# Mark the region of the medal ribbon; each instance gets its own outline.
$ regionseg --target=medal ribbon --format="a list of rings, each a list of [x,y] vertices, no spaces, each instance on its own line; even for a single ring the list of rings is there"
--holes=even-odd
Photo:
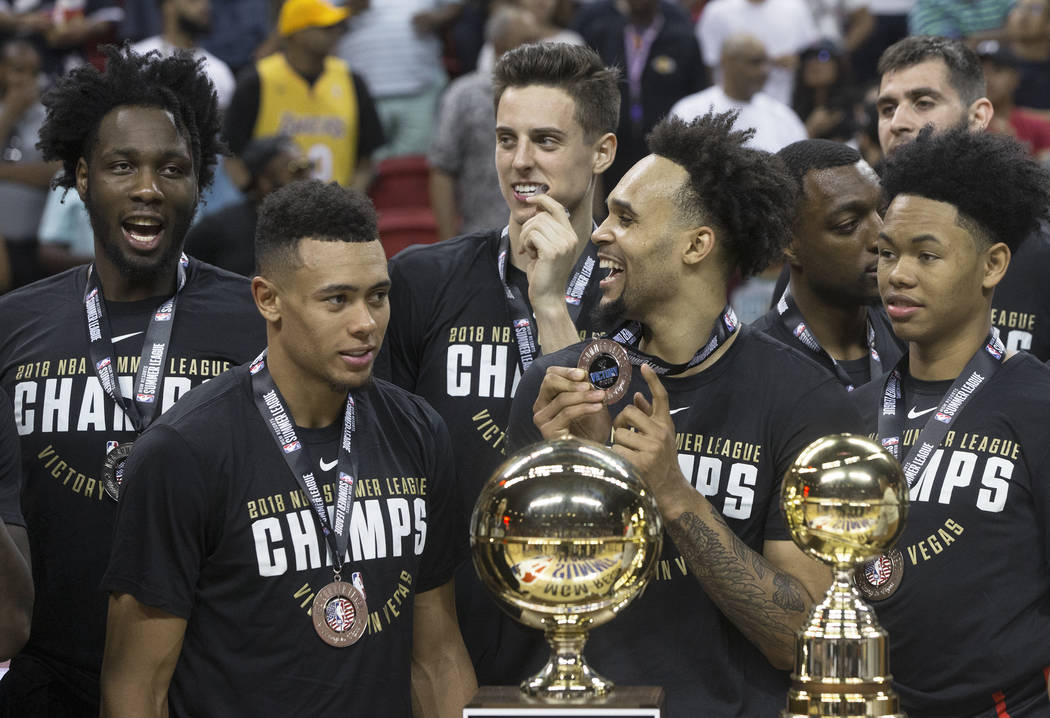
[[[945,437],[954,421],[977,392],[1001,366],[1005,356],[1005,349],[999,337],[999,330],[993,326],[983,345],[973,356],[948,390],[931,418],[927,421],[905,458],[901,463],[909,488],[916,482],[929,458]],[[904,432],[905,421],[902,410],[902,378],[908,369],[906,353],[887,377],[884,387],[882,406],[877,423],[880,444],[900,462],[900,448]]]
[[[832,364],[834,373],[839,381],[846,387],[847,391],[853,391],[855,386],[845,369],[821,346],[816,338],[808,328],[801,313],[790,294],[786,288],[777,305],[777,310],[785,327],[809,349],[829,360]],[[876,347],[874,327],[869,316],[867,320],[867,342],[869,353],[869,374],[870,380],[882,375],[882,364]]]
[[[507,268],[510,252],[509,227],[505,227],[502,232],[498,249],[498,271],[512,319],[516,343],[518,347],[522,371],[526,371],[539,353],[537,337],[533,327],[533,319],[529,304],[518,288],[509,284],[506,279]],[[577,259],[566,286],[565,298],[571,320],[575,324],[581,312],[583,296],[597,265],[597,247],[589,241],[587,247]]]
[[[636,321],[627,322],[612,333],[612,340],[623,346],[632,365],[649,364],[658,375],[674,376],[698,365],[707,359],[735,333],[740,326],[737,317],[730,306],[726,305],[713,328],[708,342],[696,352],[688,362],[680,364],[669,364],[658,358],[641,352],[638,348],[642,338],[642,324]]]
[[[338,478],[334,518],[330,521],[310,460],[297,436],[294,423],[283,399],[266,366],[267,350],[263,351],[250,366],[253,398],[257,408],[268,427],[286,463],[309,500],[333,558],[337,581],[349,543],[351,511],[354,499],[353,489],[357,474],[357,462],[351,451],[352,435],[356,429],[355,402],[352,394],[348,393],[345,409],[342,434],[336,470]]]
[[[135,380],[133,401],[129,401],[121,392],[113,359],[111,328],[105,314],[105,305],[94,265],[89,266],[84,298],[89,336],[89,356],[103,389],[126,414],[136,432],[140,433],[148,427],[160,412],[160,386],[174,322],[177,298],[186,283],[187,256],[183,254],[177,268],[177,286],[175,294],[161,303],[154,312],[146,331],[139,368]]]

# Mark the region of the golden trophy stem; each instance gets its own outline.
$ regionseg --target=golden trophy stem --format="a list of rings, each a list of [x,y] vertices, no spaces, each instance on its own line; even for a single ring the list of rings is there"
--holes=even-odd
[[[521,684],[521,691],[533,697],[553,699],[594,698],[605,696],[612,691],[614,684],[591,669],[582,654],[588,631],[576,625],[566,624],[556,624],[547,628],[545,634],[551,649],[551,657],[541,671]]]
[[[781,714],[784,718],[903,718],[897,696],[892,690],[888,662],[887,634],[878,624],[873,610],[861,597],[852,583],[852,566],[839,564],[835,568],[833,582],[822,602],[814,608],[806,625],[798,632],[795,665],[786,711]]]

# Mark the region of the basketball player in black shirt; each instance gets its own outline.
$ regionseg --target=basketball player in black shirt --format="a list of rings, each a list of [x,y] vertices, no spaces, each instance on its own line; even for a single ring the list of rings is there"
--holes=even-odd
[[[896,549],[856,574],[858,589],[870,599],[889,635],[890,667],[906,713],[916,717],[1029,718],[1050,716],[1045,679],[1050,666],[1050,385],[1050,369],[1029,353],[1008,350],[991,319],[993,292],[1006,273],[1015,249],[1045,211],[1050,178],[1013,139],[961,129],[931,136],[930,130],[889,157],[882,182],[890,202],[879,241],[879,290],[896,334],[908,342],[908,352],[889,374],[850,395],[880,442],[901,460],[911,497],[906,527]]]
[[[593,632],[588,644],[594,667],[619,683],[664,685],[671,715],[735,716],[772,715],[783,705],[787,676],[794,659],[795,632],[830,581],[827,572],[797,549],[787,534],[777,503],[781,476],[806,443],[826,434],[857,428],[843,388],[832,375],[795,350],[738,322],[725,303],[727,281],[738,267],[746,277],[780,254],[788,237],[794,197],[793,184],[777,158],[742,146],[751,133],[732,130],[734,114],[707,115],[688,125],[677,119],[664,120],[648,138],[652,153],[631,168],[608,197],[609,216],[593,235],[603,271],[601,313],[617,323],[609,335],[623,346],[634,366],[629,390],[618,400],[591,386],[577,366],[583,343],[541,358],[525,375],[513,406],[510,436],[513,448],[567,433],[607,443],[612,429],[612,448],[639,468],[657,500],[669,538],[655,581],[622,617]]]
[[[98,678],[105,633],[106,595],[98,588],[107,562],[125,455],[141,430],[193,387],[254,356],[264,343],[263,325],[253,307],[247,280],[181,255],[183,241],[202,190],[211,182],[218,149],[218,113],[213,86],[189,54],[162,59],[110,48],[106,73],[85,66],[61,78],[43,100],[48,113],[39,138],[44,157],[64,164],[59,186],[76,190],[88,209],[95,240],[95,261],[0,297],[0,385],[12,398],[23,463],[22,509],[31,551],[35,596],[30,639],[0,683],[0,715],[98,716]]]
[[[789,284],[770,311],[751,326],[799,350],[828,369],[850,390],[884,374],[883,366],[892,366],[903,351],[880,305],[876,277],[877,255],[874,247],[882,222],[878,214],[882,194],[876,174],[853,147],[826,140],[812,139],[793,143],[778,152],[799,189],[789,244],[785,251],[790,274]]]
[[[456,716],[477,687],[455,618],[451,576],[465,549],[466,528],[458,522],[451,446],[443,422],[422,399],[370,375],[389,317],[387,264],[370,202],[362,193],[314,180],[293,183],[270,195],[262,205],[255,243],[259,274],[251,282],[257,306],[267,323],[267,349],[249,365],[237,367],[192,393],[144,434],[128,463],[128,490],[122,500],[105,587],[112,592],[103,673],[103,716],[135,718],[173,714],[188,716],[334,715],[445,718]]]
[[[606,67],[591,49],[563,44],[532,44],[502,54],[495,70],[495,162],[502,192],[509,209],[509,225],[403,251],[391,261],[391,324],[376,373],[425,398],[447,422],[456,450],[457,471],[463,483],[462,511],[468,517],[484,482],[505,457],[505,437],[511,402],[522,373],[539,354],[563,348],[590,334],[589,316],[598,296],[597,264],[589,238],[593,229],[592,206],[596,183],[615,155],[620,98],[615,71]],[[503,629],[495,625],[504,619],[470,567],[465,564],[457,590],[463,632],[482,683],[516,683],[521,677],[493,662],[493,646],[502,633],[527,638],[528,634],[508,619]]]
[[[21,474],[22,470],[18,440],[11,404],[5,392],[0,388],[0,584],[5,588],[0,593],[0,660],[7,660],[23,647],[29,635],[33,594],[32,579],[29,567],[29,554],[28,541],[20,508]]]

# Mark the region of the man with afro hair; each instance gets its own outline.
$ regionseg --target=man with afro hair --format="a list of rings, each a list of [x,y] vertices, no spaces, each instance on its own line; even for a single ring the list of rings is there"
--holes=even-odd
[[[895,333],[909,344],[907,353],[888,374],[851,394],[870,431],[901,461],[911,498],[907,525],[896,549],[856,574],[857,588],[870,599],[889,635],[890,665],[904,710],[912,716],[994,717],[1050,716],[1045,680],[1050,662],[1050,476],[1050,369],[1028,352],[1008,350],[992,320],[993,295],[1021,239],[1030,233],[1046,209],[1050,178],[1012,138],[960,129],[938,134],[928,130],[889,157],[882,182],[890,203],[879,238],[878,284]]]
[[[774,715],[782,707],[795,651],[795,633],[830,582],[828,571],[801,553],[788,536],[778,502],[781,477],[802,448],[819,436],[855,428],[858,420],[836,378],[800,353],[740,323],[726,303],[726,286],[735,269],[748,276],[781,254],[788,237],[796,192],[779,158],[744,146],[751,132],[734,130],[735,113],[709,114],[688,124],[673,117],[658,124],[649,137],[650,154],[630,169],[608,197],[609,216],[592,236],[604,274],[600,310],[633,367],[629,388],[620,398],[590,384],[587,371],[577,367],[585,345],[578,344],[538,360],[524,376],[513,404],[509,439],[512,447],[568,434],[606,443],[638,468],[656,498],[667,533],[658,578],[631,609],[631,616],[595,632],[588,645],[596,669],[618,683],[664,685],[671,715],[736,716]]]
[[[12,397],[23,462],[22,505],[35,582],[35,601],[30,638],[0,685],[0,715],[98,716],[100,674],[108,600],[99,587],[107,563],[125,459],[137,435],[193,387],[254,356],[266,340],[245,279],[183,256],[181,247],[202,190],[211,182],[219,145],[215,135],[219,126],[214,89],[198,63],[185,53],[164,59],[109,47],[106,72],[83,66],[64,77],[45,95],[46,119],[39,135],[44,159],[63,163],[58,185],[76,191],[88,209],[94,236],[96,260],[0,297],[0,385]]]

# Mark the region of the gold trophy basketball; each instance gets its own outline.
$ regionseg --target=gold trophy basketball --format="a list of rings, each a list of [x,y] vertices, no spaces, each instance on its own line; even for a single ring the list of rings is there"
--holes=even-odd
[[[484,486],[471,518],[471,541],[475,569],[504,611],[523,624],[543,630],[551,647],[551,658],[540,672],[520,685],[522,693],[548,699],[599,698],[609,693],[614,685],[591,669],[581,654],[589,630],[607,622],[639,595],[653,574],[661,548],[662,529],[656,502],[632,466],[600,444],[572,439],[561,439],[533,445],[510,457]]]
[[[795,666],[783,718],[903,718],[897,696],[891,689],[886,632],[879,626],[872,608],[863,601],[852,581],[856,567],[878,558],[877,565],[890,565],[885,556],[902,533],[908,509],[907,485],[898,462],[877,443],[861,436],[842,434],[823,437],[804,448],[784,478],[781,502],[792,538],[803,550],[834,568],[834,582],[821,603],[815,607],[806,626],[798,633]]]

